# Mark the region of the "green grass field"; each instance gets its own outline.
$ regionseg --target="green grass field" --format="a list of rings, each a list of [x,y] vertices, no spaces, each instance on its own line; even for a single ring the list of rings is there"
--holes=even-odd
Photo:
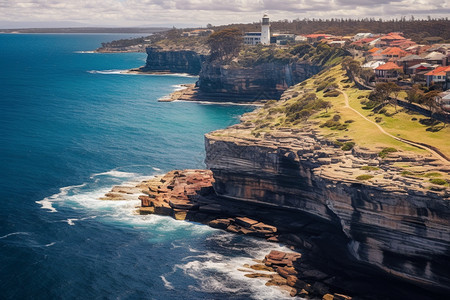
[[[427,119],[426,117],[399,107],[396,112],[394,106],[389,104],[383,109],[383,113],[376,113],[368,109],[363,109],[364,105],[360,103],[366,99],[370,92],[357,89],[348,79],[340,65],[338,65],[309,79],[293,88],[290,92],[292,96],[289,100],[268,103],[254,115],[250,121],[255,123],[258,127],[252,132],[255,137],[278,127],[301,127],[308,123],[320,131],[323,135],[332,140],[341,138],[350,139],[358,146],[377,151],[387,147],[391,147],[405,151],[412,151],[418,153],[426,153],[427,151],[399,141],[382,133],[376,126],[363,118],[345,105],[345,98],[341,93],[334,97],[332,92],[326,93],[324,86],[331,85],[337,86],[348,95],[350,106],[371,120],[377,123],[388,133],[414,142],[424,143],[435,147],[450,158],[450,126],[445,126],[441,123],[432,128],[440,129],[435,132],[430,131],[430,127],[420,123],[419,119]],[[293,108],[298,107],[302,108],[304,101],[313,101],[316,105],[311,104],[305,107],[300,113],[294,114]],[[321,108],[319,104],[325,101],[330,101],[331,107]],[[316,99],[312,100],[312,93],[316,95]],[[309,94],[311,99],[304,99]],[[324,125],[329,120],[328,124]]]

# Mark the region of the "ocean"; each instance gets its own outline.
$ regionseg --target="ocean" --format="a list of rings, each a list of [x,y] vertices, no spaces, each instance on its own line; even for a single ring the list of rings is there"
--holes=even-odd
[[[175,169],[204,168],[204,134],[238,122],[239,116],[253,109],[247,106],[217,105],[182,102],[156,102],[183,84],[195,82],[197,78],[184,75],[124,75],[119,71],[142,66],[146,57],[144,53],[99,54],[90,52],[102,43],[130,35],[93,34],[89,35],[29,34],[0,34],[0,173],[0,299],[278,299],[290,297],[276,288],[266,287],[264,279],[248,279],[238,268],[254,259],[261,259],[272,249],[287,250],[283,247],[257,239],[235,235],[203,225],[155,215],[139,216],[134,211],[140,201],[103,201],[98,199],[114,185],[140,180]]]

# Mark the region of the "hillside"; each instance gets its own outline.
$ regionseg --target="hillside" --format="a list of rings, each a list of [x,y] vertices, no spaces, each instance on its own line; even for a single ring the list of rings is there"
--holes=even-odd
[[[401,155],[422,156],[435,155],[427,150],[396,139],[397,138],[428,145],[437,149],[446,156],[450,157],[450,127],[442,123],[431,122],[422,115],[398,107],[397,113],[392,105],[387,105],[376,113],[373,109],[367,109],[368,98],[370,91],[362,91],[355,87],[345,74],[340,64],[320,73],[305,81],[292,87],[284,93],[281,101],[270,101],[263,107],[242,117],[242,125],[246,126],[248,130],[231,131],[226,134],[239,132],[239,135],[245,134],[251,137],[261,139],[281,130],[309,128],[310,131],[315,131],[323,138],[340,146],[344,150],[350,150],[355,149],[375,153],[382,157]],[[413,166],[406,163],[397,164],[398,170],[398,175],[415,177],[431,188],[439,188],[439,184],[447,186],[450,181],[450,174],[443,172],[426,172],[432,166],[426,164]],[[215,133],[222,136],[223,132],[219,131]],[[433,157],[440,159],[437,155]]]

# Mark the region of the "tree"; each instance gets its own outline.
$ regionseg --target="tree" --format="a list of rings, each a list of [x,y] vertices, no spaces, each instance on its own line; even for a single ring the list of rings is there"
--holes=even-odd
[[[389,97],[392,92],[398,87],[395,83],[389,82],[384,82],[382,83],[378,83],[375,88],[371,93],[372,94],[368,97],[373,101],[375,101],[381,103],[385,103],[389,101]]]
[[[366,84],[370,84],[371,79],[374,78],[374,71],[372,69],[368,68],[362,68],[359,75],[364,81]]]
[[[424,94],[423,100],[423,104],[425,104],[429,109],[432,114],[433,112],[433,108],[437,108],[439,104],[438,100],[439,98],[439,94],[442,92],[438,90],[433,90]]]
[[[418,84],[414,84],[411,89],[407,91],[407,99],[409,103],[421,103],[423,100],[424,93],[423,92],[420,88]]]
[[[238,54],[242,46],[242,35],[240,30],[236,28],[227,28],[216,32],[212,34],[208,37],[207,44],[209,45],[210,49],[211,60],[221,60],[223,61],[228,60]]]
[[[391,93],[394,95],[390,99],[391,104],[394,105],[395,111],[396,113],[397,111],[397,102],[398,96],[401,90],[401,89],[398,85],[394,83],[394,84],[391,88]]]

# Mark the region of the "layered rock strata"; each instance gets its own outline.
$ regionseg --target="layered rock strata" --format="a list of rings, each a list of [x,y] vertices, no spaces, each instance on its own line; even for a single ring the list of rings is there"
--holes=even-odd
[[[304,212],[325,222],[339,231],[341,245],[335,245],[344,251],[342,255],[349,257],[353,260],[437,292],[450,292],[450,214],[449,189],[436,187],[417,178],[401,176],[400,164],[430,166],[428,170],[449,174],[450,168],[432,157],[397,152],[382,160],[376,152],[356,147],[351,151],[345,151],[307,126],[301,129],[281,128],[258,138],[251,135],[252,125],[241,124],[206,135],[206,163],[215,176],[214,189],[219,196],[248,203],[262,203],[291,211]],[[362,174],[369,174],[374,177],[366,181],[355,179]],[[373,171],[361,170],[366,165],[374,166]]]
[[[349,240],[334,223],[313,216],[300,210],[286,209],[277,206],[218,197],[212,187],[214,179],[210,170],[177,170],[130,186],[116,186],[101,199],[106,200],[121,200],[140,199],[142,205],[138,208],[139,214],[155,214],[171,216],[176,219],[200,222],[215,228],[221,229],[234,233],[264,238],[272,242],[281,242],[303,253],[292,255],[273,252],[255,266],[245,266],[240,270],[245,272],[247,277],[256,278],[267,277],[267,285],[279,286],[291,294],[314,299],[347,299],[342,294],[352,295],[354,299],[409,299],[413,296],[417,296],[421,299],[434,299],[434,295],[404,284],[391,278],[384,278],[381,273],[354,263],[347,255],[347,244]],[[261,264],[273,271],[261,275]]]
[[[208,62],[203,64],[197,84],[200,92],[208,95],[210,101],[223,101],[223,99],[229,100],[250,102],[271,99],[279,99],[284,90],[291,86],[304,80],[319,72],[322,67],[304,63],[265,63],[256,65],[249,68]]]
[[[200,54],[192,50],[163,50],[153,47],[146,48],[147,55],[146,64],[137,70],[142,72],[169,73],[186,73],[194,75],[199,75],[202,65],[202,64],[205,59],[205,55]]]

